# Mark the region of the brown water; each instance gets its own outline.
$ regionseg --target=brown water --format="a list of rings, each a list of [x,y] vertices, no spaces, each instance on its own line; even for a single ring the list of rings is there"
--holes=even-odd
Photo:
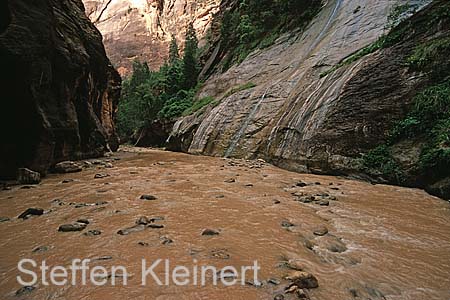
[[[66,286],[60,287],[39,285],[25,299],[263,299],[271,299],[285,287],[284,281],[279,285],[215,287],[210,284],[203,287],[157,286],[152,280],[148,286],[141,286],[141,259],[146,258],[150,263],[157,258],[171,258],[171,263],[193,267],[195,258],[198,265],[211,265],[219,267],[231,265],[236,267],[250,265],[257,259],[261,268],[258,279],[282,278],[290,271],[280,265],[283,261],[294,260],[305,270],[315,275],[319,281],[319,288],[310,291],[311,299],[384,299],[443,299],[450,300],[450,205],[419,190],[371,184],[334,177],[295,174],[266,164],[216,158],[194,156],[151,150],[144,153],[118,153],[122,160],[113,162],[115,168],[107,169],[92,168],[76,174],[50,176],[33,189],[14,189],[0,192],[0,216],[10,217],[12,221],[0,223],[0,294],[3,299],[16,299],[15,292],[20,286],[16,281],[18,261],[22,258],[32,258],[39,262],[45,260],[49,266],[68,266],[74,258],[96,258],[111,255],[111,260],[97,261],[90,264],[103,266],[124,265],[130,274],[127,286]],[[116,231],[133,225],[139,216],[163,216],[164,229],[148,229],[125,236],[118,235]],[[326,192],[337,197],[328,207],[294,201],[293,191],[313,194]],[[101,236],[86,237],[82,232],[64,233],[57,231],[59,225],[76,221],[81,218],[90,219],[90,223],[84,231],[95,229],[102,230]],[[15,218],[28,207],[39,207],[53,210],[47,214],[22,221]],[[340,238],[348,250],[339,254],[326,249]],[[325,225],[330,232],[321,238],[311,233],[318,225]],[[220,229],[220,235],[212,237],[200,236],[204,228]],[[68,203],[93,203],[106,200],[109,204],[76,208]],[[158,198],[155,202],[138,200],[142,194],[154,195]],[[321,182],[302,188],[292,188],[300,180],[309,183]],[[31,251],[39,246],[49,246],[48,251],[37,253]],[[288,229],[280,225],[284,219],[296,225]],[[111,176],[101,179],[94,179],[95,173],[106,173]],[[161,237],[167,237],[173,240],[172,244],[163,245]],[[66,203],[60,206],[50,202],[58,198]],[[304,244],[308,239],[314,246],[310,251]],[[67,184],[61,181],[70,178],[76,180]],[[235,178],[235,183],[225,183],[229,178]],[[139,242],[147,243],[144,247]]]

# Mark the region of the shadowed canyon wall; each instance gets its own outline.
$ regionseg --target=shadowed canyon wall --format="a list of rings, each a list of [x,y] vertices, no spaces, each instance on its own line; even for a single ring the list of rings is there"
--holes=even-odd
[[[0,119],[2,134],[0,154],[0,178],[13,178],[18,167],[26,167],[44,173],[55,163],[63,160],[102,155],[108,149],[116,150],[119,144],[113,121],[120,92],[120,77],[107,58],[102,43],[101,35],[85,15],[83,3],[78,0],[48,0],[38,1],[12,0],[2,2],[0,9],[1,13],[0,34],[0,65],[2,70]]]
[[[220,0],[208,0],[204,1],[182,0],[83,0],[89,17],[102,33],[107,53],[113,63],[122,75],[128,75],[131,70],[132,62],[136,60],[148,62],[151,68],[158,69],[168,57],[168,47],[173,33],[181,46],[184,40],[185,28],[189,23],[193,22],[202,46],[206,43],[206,37],[215,13],[219,11]]]

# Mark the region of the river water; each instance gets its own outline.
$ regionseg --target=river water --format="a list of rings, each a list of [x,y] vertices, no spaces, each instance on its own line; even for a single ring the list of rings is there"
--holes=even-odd
[[[264,163],[196,156],[152,150],[115,153],[120,160],[112,160],[113,168],[95,166],[80,173],[48,176],[40,185],[30,189],[16,187],[0,192],[0,217],[10,217],[10,221],[0,223],[0,294],[2,299],[250,299],[273,299],[275,295],[282,294],[287,283],[283,279],[290,271],[286,260],[318,278],[319,288],[309,290],[310,299],[377,299],[450,300],[450,204],[420,190],[372,184],[342,178],[297,174]],[[117,278],[116,286],[75,285],[45,286],[41,281],[31,293],[19,297],[15,295],[20,286],[16,278],[20,274],[17,264],[24,257],[39,262],[45,260],[48,266],[69,266],[73,259],[92,259],[91,266],[125,266],[128,273],[126,287],[120,284],[125,279]],[[229,266],[251,266],[256,259],[261,268],[257,278],[264,283],[261,288],[250,284],[226,287],[222,283],[215,287],[210,282],[203,286],[158,286],[153,280],[143,287],[141,280],[142,258],[150,263],[158,259],[170,259],[171,265],[182,265],[190,268],[196,265]],[[120,236],[116,231],[132,226],[140,216],[165,218],[156,222],[165,226],[160,229],[149,229]],[[328,194],[329,206],[299,202],[293,193],[308,195]],[[74,222],[80,219],[88,219],[90,223],[83,232],[57,232],[60,225]],[[22,220],[16,217],[30,206],[48,210],[44,215]],[[329,231],[325,236],[317,236],[313,232],[324,225]],[[221,233],[215,236],[201,236],[206,227]],[[139,200],[144,193],[158,198],[152,201]],[[101,231],[101,235],[89,236],[83,234],[93,229]],[[108,203],[77,207],[74,203],[92,204],[104,201]],[[108,174],[105,178],[93,179],[96,173]],[[157,267],[157,274],[163,277],[164,269]],[[277,285],[266,281],[272,278],[281,282]],[[32,251],[41,245],[46,251]],[[305,187],[296,186],[300,181],[306,183]],[[291,295],[285,295],[286,299],[297,299]],[[62,183],[66,178],[74,181]]]

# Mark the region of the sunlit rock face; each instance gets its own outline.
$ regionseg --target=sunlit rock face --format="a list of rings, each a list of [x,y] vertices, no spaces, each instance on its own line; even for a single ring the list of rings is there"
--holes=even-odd
[[[409,71],[405,62],[415,46],[437,34],[445,36],[450,34],[448,23],[422,31],[424,17],[450,4],[446,1],[435,1],[409,20],[416,28],[410,36],[406,36],[394,46],[382,49],[346,65],[325,76],[320,75],[362,48],[375,42],[386,30],[389,15],[393,8],[406,1],[380,0],[327,1],[321,11],[303,33],[282,36],[269,48],[254,51],[241,63],[220,74],[214,74],[204,83],[198,98],[209,96],[219,100],[219,104],[193,115],[182,118],[175,124],[168,145],[170,149],[197,154],[244,158],[263,158],[285,168],[302,172],[341,174],[366,177],[361,165],[361,156],[385,141],[394,123],[404,118],[411,104],[413,96],[429,82],[429,77]],[[426,186],[425,181],[412,174],[407,184],[413,186]],[[250,83],[255,87],[229,95],[232,89]],[[402,152],[401,156],[406,157],[412,153]],[[448,197],[441,192],[439,196]]]
[[[189,22],[194,22],[194,26],[202,44],[215,14],[219,9],[220,0],[206,0],[202,1],[186,0],[83,0],[86,7],[86,13],[101,32],[108,56],[123,76],[129,74],[133,60],[147,61],[154,70],[163,64],[168,55],[168,48],[172,33],[175,35],[181,47],[184,39],[185,28]]]

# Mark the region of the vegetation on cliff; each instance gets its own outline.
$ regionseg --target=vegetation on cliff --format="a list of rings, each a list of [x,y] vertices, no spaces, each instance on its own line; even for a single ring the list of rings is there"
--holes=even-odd
[[[228,69],[231,65],[241,62],[257,47],[262,48],[271,45],[280,34],[280,33],[300,27],[306,26],[319,10],[322,2],[318,0],[278,0],[274,1],[264,0],[241,0],[236,2],[236,6],[225,12],[222,21],[220,35],[222,52],[225,53],[222,65],[224,70]]]
[[[410,111],[405,118],[395,123],[389,133],[387,140],[364,156],[364,163],[366,170],[369,174],[378,174],[395,183],[404,184],[422,184],[426,182],[433,182],[450,176],[450,63],[447,58],[450,53],[450,37],[437,35],[433,39],[423,41],[415,47],[407,57],[405,63],[409,71],[428,76],[429,82],[424,88],[415,95]],[[419,156],[414,164],[407,168],[399,163],[392,154],[395,146],[405,140],[414,141],[420,148]],[[428,16],[425,25],[429,28],[447,26],[450,15],[450,6],[445,6]],[[398,28],[394,33],[399,31],[405,33],[409,30],[418,29],[405,23],[402,28]]]
[[[169,120],[180,116],[185,112],[193,112],[201,108],[202,105],[212,102],[211,98],[194,103],[194,99],[198,86],[197,78],[199,73],[198,52],[198,42],[195,31],[192,24],[187,27],[185,43],[184,54],[181,58],[175,38],[172,38],[169,51],[169,57],[166,63],[157,71],[150,70],[147,64],[135,61],[133,65],[133,73],[123,84],[122,98],[119,106],[118,117],[118,126],[119,132],[122,137],[128,137],[134,134],[138,130],[147,126],[157,119]]]

